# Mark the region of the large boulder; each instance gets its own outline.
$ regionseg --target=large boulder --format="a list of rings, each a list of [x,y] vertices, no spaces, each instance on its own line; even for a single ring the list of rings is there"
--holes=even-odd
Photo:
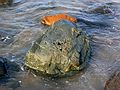
[[[77,30],[76,26],[72,23],[68,21],[62,20],[60,20],[46,30],[46,32],[39,37],[34,43],[31,48],[28,52],[25,58],[25,65],[30,68],[38,72],[39,71],[43,73],[44,74],[52,75],[57,75],[59,76],[68,74],[66,75],[68,75],[76,71],[78,71],[84,68],[88,59],[88,58],[90,54],[90,47],[89,40],[85,33],[81,30]]]

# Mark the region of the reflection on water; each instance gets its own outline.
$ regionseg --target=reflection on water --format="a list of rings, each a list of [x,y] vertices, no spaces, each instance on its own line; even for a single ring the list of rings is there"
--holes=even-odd
[[[14,90],[12,89],[19,90],[48,90],[46,89],[54,90],[58,89],[59,90],[103,90],[105,82],[120,65],[120,10],[120,1],[118,0],[109,1],[107,0],[69,0],[69,2],[66,0],[34,0],[16,0],[12,6],[5,7],[1,7],[0,10],[0,56],[2,56],[6,58],[11,61],[15,61],[17,63],[21,66],[22,66],[24,62],[23,57],[24,59],[25,54],[32,44],[33,41],[38,37],[40,33],[45,31],[46,27],[45,27],[39,23],[40,18],[45,15],[48,15],[58,13],[67,13],[77,18],[79,22],[78,21],[77,26],[82,28],[91,38],[92,36],[92,44],[93,52],[91,58],[91,59],[87,68],[74,76],[66,78],[54,79],[46,78],[42,77],[38,77],[30,73],[22,71],[19,72],[9,78],[3,79],[4,83],[0,83],[0,90]],[[102,13],[96,10],[102,10],[103,12],[107,10],[108,10],[107,13]],[[103,6],[107,6],[108,9],[104,9]]]

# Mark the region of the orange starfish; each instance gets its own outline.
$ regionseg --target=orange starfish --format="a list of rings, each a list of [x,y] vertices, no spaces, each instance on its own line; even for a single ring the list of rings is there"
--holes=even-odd
[[[41,23],[46,25],[50,25],[49,26],[55,23],[55,22],[60,20],[63,19],[73,22],[77,22],[77,19],[71,16],[69,16],[65,14],[55,14],[57,15],[52,15],[46,16],[41,19]]]

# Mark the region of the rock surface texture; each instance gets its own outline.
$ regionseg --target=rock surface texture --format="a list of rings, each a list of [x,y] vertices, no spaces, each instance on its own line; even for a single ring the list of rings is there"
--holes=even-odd
[[[34,70],[42,72],[43,74],[56,75],[60,76],[63,75],[68,75],[80,70],[84,68],[88,59],[88,58],[90,54],[90,45],[89,40],[85,33],[80,30],[77,30],[76,26],[72,23],[68,21],[64,20],[60,20],[47,29],[45,33],[38,38],[34,43],[31,48],[28,52],[25,58],[25,65],[30,68]]]

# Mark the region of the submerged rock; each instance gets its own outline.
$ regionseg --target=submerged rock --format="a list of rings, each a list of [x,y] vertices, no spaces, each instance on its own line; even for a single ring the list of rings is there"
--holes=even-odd
[[[0,0],[0,6],[12,5],[13,1],[16,1],[14,0]]]
[[[25,59],[25,65],[30,68],[37,71],[38,73],[39,71],[43,73],[43,74],[56,75],[60,76],[63,75],[68,75],[74,72],[74,71],[78,71],[84,68],[88,59],[88,58],[90,54],[90,47],[89,40],[85,33],[84,33],[80,30],[79,32],[76,27],[73,23],[72,23],[68,21],[62,20],[57,22],[50,27],[49,27],[47,31],[36,40],[29,51],[28,52]]]
[[[93,5],[93,7],[89,8],[89,12],[94,13],[107,14],[112,14],[113,12],[111,8],[109,7],[111,6],[106,5],[102,4],[104,5],[100,5],[96,4],[98,5]]]
[[[0,0],[0,5],[6,5],[8,2],[8,0]]]
[[[14,41],[14,37],[16,33],[12,33],[14,34],[10,33],[10,31],[8,32],[5,30],[0,30],[0,48],[4,48],[9,45]]]
[[[1,57],[0,58],[0,77],[6,75],[7,74],[9,76],[15,75],[15,73],[20,71],[21,69],[19,65],[15,62],[12,62],[5,58]]]
[[[0,77],[5,75],[7,72],[5,63],[3,58],[0,58]]]
[[[116,72],[106,83],[105,88],[104,90],[120,90],[120,71]]]

